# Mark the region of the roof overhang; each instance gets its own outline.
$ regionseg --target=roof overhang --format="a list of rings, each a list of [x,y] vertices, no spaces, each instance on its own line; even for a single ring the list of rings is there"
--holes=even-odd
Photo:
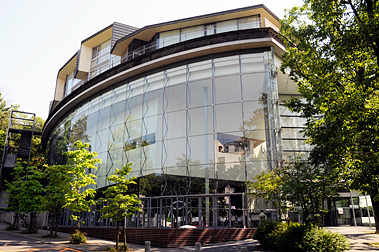
[[[133,39],[137,39],[149,42],[156,33],[187,27],[223,21],[237,18],[255,15],[259,15],[264,18],[268,19],[272,24],[279,28],[280,28],[279,18],[274,14],[265,6],[263,4],[248,7],[231,10],[209,14],[162,23],[146,26],[118,40],[115,45],[112,49],[112,54],[121,56],[124,52]]]
[[[75,70],[77,62],[78,52],[76,52],[65,64],[63,67],[59,70],[57,78],[61,79],[65,79],[67,77],[65,76],[71,73],[71,72]]]

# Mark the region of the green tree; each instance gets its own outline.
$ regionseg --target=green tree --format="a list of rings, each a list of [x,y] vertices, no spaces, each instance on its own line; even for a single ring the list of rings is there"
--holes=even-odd
[[[116,168],[115,174],[105,178],[110,182],[114,184],[106,189],[105,194],[106,198],[102,198],[101,203],[105,203],[101,210],[102,214],[102,218],[110,219],[117,224],[116,239],[116,250],[118,250],[119,238],[119,228],[120,222],[124,221],[126,218],[130,218],[135,212],[141,209],[137,206],[142,202],[137,198],[137,194],[128,194],[129,191],[128,186],[131,184],[135,184],[136,177],[128,178],[129,174],[132,169],[131,167],[131,163],[129,163],[120,170]],[[124,242],[124,246],[126,249],[126,234],[125,225],[123,225]]]
[[[283,179],[279,176],[279,172],[276,170],[270,171],[265,172],[265,171],[257,175],[256,176],[254,181],[247,181],[247,186],[251,192],[249,194],[255,198],[260,198],[264,199],[266,203],[272,203],[273,207],[278,210],[279,217],[282,218],[282,213],[286,212],[287,207],[285,199],[285,195],[283,193]]]
[[[16,105],[9,105],[5,99],[2,95],[1,91],[0,93],[0,144],[0,162],[2,162],[3,152],[4,148],[4,144],[6,136],[7,128],[8,128],[8,124],[10,113],[13,110],[17,109],[20,106]]]
[[[301,215],[306,224],[318,224],[323,225],[321,218],[326,211],[323,207],[323,203],[324,199],[335,196],[337,188],[340,188],[340,182],[339,178],[335,172],[326,168],[322,165],[313,165],[306,159],[299,158],[279,168],[281,174],[282,184],[282,192],[286,200],[292,204],[292,207],[300,209]]]
[[[18,163],[15,168],[13,173],[14,179],[10,182],[6,182],[6,186],[8,187],[7,192],[9,193],[8,208],[18,213],[22,212],[26,213],[30,213],[30,221],[28,231],[32,233],[37,232],[36,223],[36,214],[42,211],[41,204],[43,196],[44,190],[41,180],[45,177],[45,173],[40,169],[36,167],[32,166],[27,167],[28,171],[26,175],[26,169],[21,166]]]
[[[44,211],[48,211],[51,215],[51,221],[50,237],[57,237],[57,221],[58,217],[57,213],[61,211],[62,208],[65,203],[65,195],[69,192],[70,188],[69,183],[72,177],[68,173],[68,167],[65,165],[55,165],[53,166],[46,166],[47,179],[49,180],[48,184],[45,188],[45,194],[42,203],[42,207]],[[53,236],[53,231],[55,228],[55,233]]]
[[[307,119],[306,128],[304,132],[310,144],[314,146],[310,156],[313,164],[323,164],[338,172],[341,180],[345,180],[350,189],[360,190],[369,194],[373,201],[373,207],[377,234],[379,230],[379,137],[377,133],[379,129],[378,102],[377,96],[379,88],[378,76],[379,55],[379,1],[373,0],[333,0],[329,1],[315,0],[305,0],[303,6],[291,9],[281,23],[281,31],[288,50],[283,56],[282,71],[289,71],[291,78],[298,83],[298,91],[305,99],[292,99],[286,103],[288,107],[297,112]]]
[[[96,158],[97,154],[96,152],[91,153],[88,149],[90,144],[86,143],[82,144],[81,140],[74,143],[75,150],[66,152],[68,159],[67,167],[68,167],[67,173],[70,175],[71,179],[68,183],[70,190],[65,195],[65,204],[63,207],[71,210],[72,214],[70,218],[77,222],[78,231],[80,228],[81,221],[80,218],[80,212],[90,212],[90,206],[96,204],[93,198],[94,198],[96,191],[88,186],[96,184],[95,180],[96,176],[88,171],[91,169],[96,169],[95,163],[101,163],[101,160]]]

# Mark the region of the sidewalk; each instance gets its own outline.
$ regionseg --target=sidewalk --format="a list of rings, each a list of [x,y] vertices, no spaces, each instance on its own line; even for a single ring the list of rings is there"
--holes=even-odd
[[[371,227],[357,226],[358,227],[352,226],[340,226],[336,227],[328,227],[326,228],[334,232],[338,232],[344,235],[350,239],[351,245],[351,249],[348,251],[350,252],[375,251],[379,251],[379,234],[375,234],[375,227],[369,228]],[[378,247],[371,246],[372,243],[376,243]]]
[[[87,244],[69,244],[69,240],[70,234],[61,232],[57,232],[60,238],[52,239],[43,238],[41,237],[51,232],[48,230],[39,229],[38,234],[22,234],[21,230],[19,231],[6,231],[5,229],[8,224],[4,223],[0,223],[0,242],[1,240],[1,233],[11,233],[16,235],[21,238],[23,237],[33,239],[41,243],[49,245],[56,245],[56,247],[64,247],[82,251],[105,251],[106,246],[114,246],[116,242],[109,240],[91,237],[87,237]],[[213,252],[234,251],[246,251],[269,252],[261,249],[260,244],[256,240],[248,239],[248,240],[228,242],[213,244],[204,245],[201,247],[201,251]],[[167,248],[151,247],[151,251],[157,252],[158,251],[182,252],[195,250],[195,243],[193,246],[189,246],[178,248]],[[145,252],[145,246],[138,244],[128,243],[130,251],[135,252]],[[23,231],[26,228],[22,228]],[[0,246],[0,251],[2,250]]]
[[[2,233],[11,233],[18,236],[35,240],[40,243],[48,245],[52,247],[64,247],[82,251],[104,251],[107,246],[112,246],[116,245],[113,241],[99,238],[89,237],[87,244],[70,244],[68,243],[70,235],[66,233],[58,232],[60,238],[52,239],[42,238],[43,235],[49,234],[50,230],[44,230],[40,229],[38,234],[22,234],[21,231],[6,231],[5,228],[8,225],[4,223],[0,223],[0,238]],[[379,247],[370,246],[369,243],[375,243],[379,244],[379,235],[374,233],[376,228],[362,227],[341,226],[339,227],[327,227],[329,230],[343,234],[350,238],[352,248],[348,252],[379,251]],[[256,251],[265,252],[256,240],[250,239],[246,240],[203,245],[201,249],[203,251],[212,252],[235,251]],[[165,251],[176,252],[195,251],[195,246],[185,246],[187,247],[175,248],[164,248],[152,247],[150,251]],[[145,252],[145,246],[143,245],[128,243],[130,251],[139,252]],[[0,246],[0,252],[2,249]]]

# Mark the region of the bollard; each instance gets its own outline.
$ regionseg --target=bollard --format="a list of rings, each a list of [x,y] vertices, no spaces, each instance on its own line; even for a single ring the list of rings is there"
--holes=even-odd
[[[195,245],[195,252],[197,252],[201,251],[201,243],[200,242],[196,242]]]
[[[145,252],[150,252],[151,246],[151,242],[149,241],[145,241]]]

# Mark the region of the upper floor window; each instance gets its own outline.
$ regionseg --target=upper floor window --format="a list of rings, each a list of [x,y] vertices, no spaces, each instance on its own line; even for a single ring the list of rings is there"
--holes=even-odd
[[[258,15],[251,16],[242,18],[227,20],[209,24],[190,27],[173,30],[159,33],[157,48],[160,48],[188,40],[204,36],[231,31],[246,29],[257,28],[261,27],[260,16]]]
[[[80,79],[76,79],[74,76],[74,74],[75,70],[66,76],[65,91],[65,96],[69,95],[76,87],[76,84],[79,83]]]
[[[111,40],[110,39],[92,48],[92,55],[91,64],[91,68],[96,66],[101,63],[108,60],[110,55],[109,53],[110,51]]]
[[[111,44],[111,40],[110,39],[92,48],[92,53],[90,71],[90,79],[109,69],[110,51]]]

